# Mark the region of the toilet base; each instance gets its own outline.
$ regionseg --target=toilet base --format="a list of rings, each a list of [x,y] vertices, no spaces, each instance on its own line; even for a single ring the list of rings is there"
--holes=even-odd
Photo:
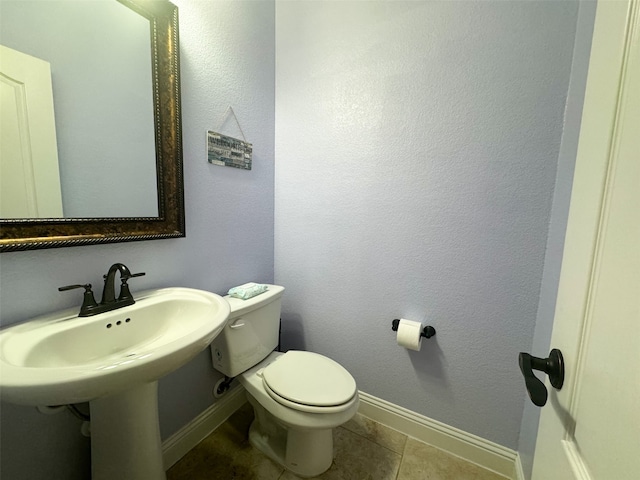
[[[307,429],[301,430],[283,427],[254,399],[248,394],[248,398],[254,409],[255,418],[251,425],[249,433],[249,441],[257,449],[288,470],[301,477],[313,477],[321,474],[330,468],[333,461],[333,434],[332,429]]]

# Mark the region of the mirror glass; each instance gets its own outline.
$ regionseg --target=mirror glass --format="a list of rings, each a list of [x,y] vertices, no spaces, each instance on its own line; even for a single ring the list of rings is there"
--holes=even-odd
[[[5,165],[2,161],[2,200],[25,197],[29,208],[34,201],[30,191],[46,192],[52,198],[42,203],[46,214],[0,217],[0,252],[185,237],[184,189],[182,163],[180,74],[178,8],[167,0],[0,0],[2,43],[5,36],[26,38],[26,43],[0,47],[2,68],[10,64],[14,76],[2,75],[2,147],[10,143],[8,150],[31,154],[54,151],[56,155],[54,168],[25,168],[13,161],[8,169],[21,170],[30,182],[4,182]],[[56,24],[48,41],[56,56],[46,61],[19,50],[28,50],[33,39],[42,37],[49,26]],[[41,19],[35,25],[36,32],[16,32],[14,28],[19,20],[7,17],[10,10],[23,6],[36,8],[23,22]],[[23,142],[22,132],[43,131],[45,141]],[[42,10],[57,4],[60,9],[73,5],[81,9],[72,12],[43,14]],[[25,112],[37,111],[48,102],[51,106],[49,115],[27,116]],[[49,118],[48,128],[22,128],[24,118],[43,126]],[[56,189],[60,211],[68,210],[58,215],[49,213],[49,204],[55,204]],[[72,82],[85,77],[85,82],[62,87],[61,77],[70,77]],[[26,90],[25,86],[43,78],[49,80],[36,82],[42,90]],[[80,34],[69,41],[62,38],[71,30]],[[50,143],[51,137],[56,144],[54,149],[42,149],[42,145]],[[68,64],[70,73],[62,74],[61,64]],[[46,84],[50,101],[42,102]],[[5,123],[5,115],[15,121]],[[5,187],[13,193],[5,196]]]
[[[55,176],[55,165],[47,170],[35,157],[26,178],[27,188],[13,191],[25,181],[23,168],[11,169],[9,164],[19,162],[11,156],[33,156],[46,144],[35,136],[12,148],[3,136],[2,168],[3,190],[10,198],[2,198],[2,218],[56,218],[159,217],[156,162],[150,21],[124,4],[113,0],[72,1],[64,0],[33,1],[29,0],[0,0],[0,44],[20,53],[49,63],[53,104],[53,146],[47,144],[48,151],[43,154],[47,162],[57,159],[59,178]],[[10,82],[22,82],[3,71],[1,77],[3,112],[11,111],[4,102],[13,102],[15,93]],[[26,130],[32,131],[39,128],[40,120],[32,120],[48,114],[37,105],[22,118],[18,113],[17,122],[31,121]],[[56,198],[50,199],[41,192],[57,188],[62,207],[51,210]],[[26,204],[38,201],[21,198],[29,194],[39,199],[42,205],[25,214]],[[3,115],[3,127],[13,120]],[[11,176],[13,170],[19,170],[16,179]],[[11,129],[3,128],[7,135],[11,135]],[[10,202],[18,202],[13,211]],[[26,68],[19,62],[18,71]]]

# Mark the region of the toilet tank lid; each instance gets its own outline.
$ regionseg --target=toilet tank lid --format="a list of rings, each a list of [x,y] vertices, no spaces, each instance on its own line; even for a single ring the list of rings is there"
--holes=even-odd
[[[256,309],[281,297],[285,289],[282,286],[267,284],[267,290],[260,294],[246,300],[244,300],[227,295],[223,297],[229,303],[231,312],[230,317],[235,317],[246,314]]]

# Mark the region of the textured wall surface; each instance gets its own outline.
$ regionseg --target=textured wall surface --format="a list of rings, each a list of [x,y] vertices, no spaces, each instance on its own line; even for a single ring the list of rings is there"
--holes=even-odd
[[[283,337],[287,348],[305,348],[333,357],[352,372],[361,390],[516,450],[525,394],[516,354],[530,347],[535,323],[573,47],[577,10],[577,2],[280,2],[276,9],[276,160],[275,279],[287,288],[283,302]],[[396,346],[390,320],[400,317],[419,320],[436,327],[437,337],[423,343],[421,352],[410,352]]]
[[[557,258],[563,235],[568,185],[572,167],[570,140],[560,148],[577,13],[576,2],[280,2],[277,6],[277,109],[274,97],[274,2],[174,0],[180,10],[187,237],[182,239],[4,254],[0,257],[0,320],[6,325],[80,303],[79,295],[57,293],[58,285],[81,282],[102,285],[101,275],[116,260],[148,274],[132,284],[132,291],[165,286],[188,286],[223,293],[228,287],[250,280],[274,282],[274,108],[277,118],[276,216],[275,221],[276,282],[285,285],[283,328],[285,346],[319,351],[338,360],[353,373],[361,390],[515,449],[522,420],[520,444],[528,448],[535,439],[536,416],[522,414],[525,394],[517,366],[517,352],[548,343],[548,320],[533,335],[536,316],[554,304],[556,275],[550,265],[543,275],[545,249]],[[0,478],[85,479],[89,466],[88,441],[79,435],[79,422],[67,413],[45,417],[31,408],[1,404]],[[220,376],[211,369],[209,353],[205,352],[160,383],[161,430],[165,439],[212,403],[211,386]],[[246,137],[254,146],[254,169],[250,172],[208,165],[204,145],[207,128],[239,136],[233,121],[220,122],[228,105],[234,108]],[[433,324],[439,332],[416,353],[397,348],[389,323],[398,316]],[[553,195],[559,149],[562,161]]]
[[[132,292],[154,287],[185,286],[223,293],[230,287],[248,281],[273,282],[273,161],[274,139],[274,6],[272,2],[217,2],[182,0],[173,2],[179,6],[181,48],[184,162],[187,238],[181,239],[10,253],[0,255],[0,298],[2,326],[38,315],[81,304],[81,295],[76,292],[59,293],[56,287],[73,283],[93,283],[101,292],[102,276],[113,262],[123,262],[136,271],[144,271],[148,274],[131,282]],[[89,453],[87,440],[79,435],[80,422],[66,412],[56,416],[40,415],[35,409],[1,403],[1,475],[2,480],[43,479],[88,479]],[[209,350],[160,382],[160,416],[162,433],[165,438],[194,418],[214,401],[210,391],[220,375],[212,370]],[[210,165],[206,161],[205,130],[220,128],[221,117],[229,105],[233,106],[247,139],[254,144],[252,171]],[[237,126],[226,121],[221,130],[230,135],[238,135]]]

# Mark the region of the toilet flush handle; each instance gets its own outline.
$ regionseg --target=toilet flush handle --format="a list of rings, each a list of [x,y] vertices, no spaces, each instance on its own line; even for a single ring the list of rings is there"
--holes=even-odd
[[[232,324],[230,326],[231,329],[237,329],[245,326],[245,323],[244,323],[242,318],[238,319]]]

